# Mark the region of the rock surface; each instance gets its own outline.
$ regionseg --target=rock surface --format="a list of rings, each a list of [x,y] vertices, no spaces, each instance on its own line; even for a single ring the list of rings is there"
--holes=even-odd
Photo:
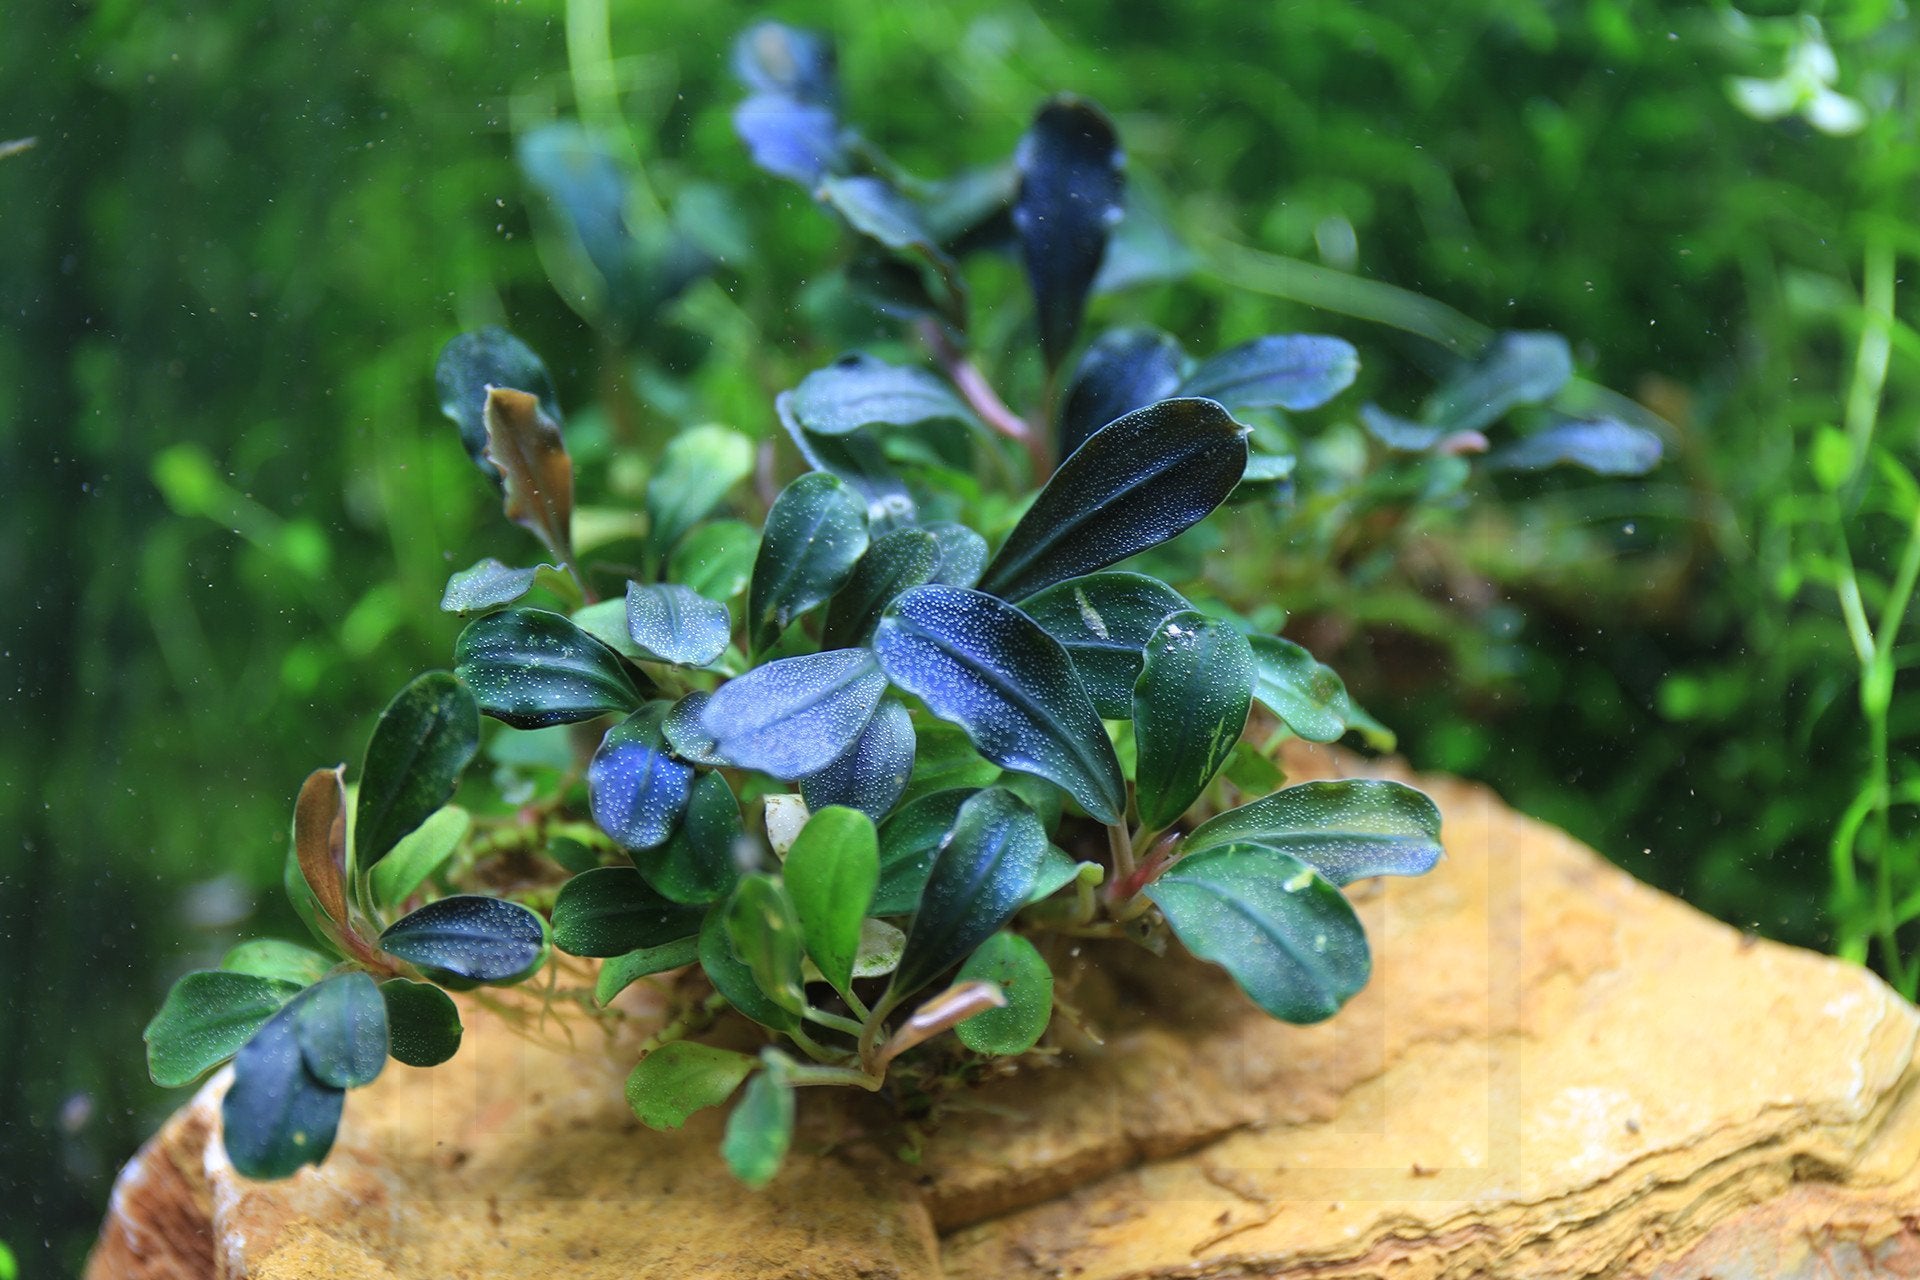
[[[1101,1024],[1106,1043],[1077,1042],[1062,1070],[1035,1069],[982,1086],[921,1142],[917,1165],[895,1160],[902,1133],[877,1109],[808,1091],[794,1159],[767,1192],[743,1191],[717,1161],[718,1115],[666,1136],[639,1129],[620,1099],[631,1050],[587,1022],[551,1022],[532,1040],[475,1011],[460,1055],[429,1073],[395,1066],[353,1098],[328,1164],[280,1184],[249,1184],[226,1166],[216,1142],[218,1077],[124,1171],[89,1274],[100,1278],[618,1276],[1077,1278],[1188,1276],[1637,1277],[1920,1275],[1920,1015],[1865,972],[1810,954],[1751,940],[1634,881],[1564,835],[1510,812],[1477,786],[1420,778],[1444,813],[1448,859],[1428,878],[1355,887],[1377,953],[1374,983],[1334,1022],[1302,1029],[1269,1022],[1204,965],[1115,958],[1063,995]],[[1288,761],[1293,778],[1393,770],[1308,748]]]

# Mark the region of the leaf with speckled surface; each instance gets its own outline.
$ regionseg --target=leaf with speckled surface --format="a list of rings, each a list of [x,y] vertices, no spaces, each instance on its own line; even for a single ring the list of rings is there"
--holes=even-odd
[[[1061,582],[1023,601],[1020,609],[1064,646],[1099,714],[1106,719],[1127,719],[1133,715],[1134,687],[1144,663],[1144,648],[1164,617],[1190,607],[1188,600],[1158,579],[1122,571],[1107,571]]]
[[[886,816],[904,793],[914,766],[916,738],[910,715],[898,699],[885,698],[855,742],[823,771],[798,779],[800,791],[810,811],[837,804],[858,810],[877,822]]]
[[[672,757],[660,729],[668,704],[653,702],[607,732],[587,768],[587,785],[590,810],[595,823],[626,850],[648,850],[667,842],[685,809],[695,773],[693,767]]]
[[[854,743],[873,715],[888,682],[870,650],[848,649],[784,659],[766,664],[722,685],[699,710],[699,725],[712,739],[711,755],[735,767],[750,769],[783,779],[801,778],[827,767]]]
[[[1155,831],[1169,827],[1201,795],[1242,735],[1251,706],[1254,677],[1254,655],[1245,637],[1227,625],[1190,609],[1167,615],[1147,643],[1143,668],[1134,690],[1134,720],[1137,749],[1135,801],[1142,830]]]
[[[1353,384],[1359,368],[1358,353],[1350,343],[1336,337],[1308,334],[1260,336],[1207,359],[1180,384],[1178,394],[1216,400],[1231,412],[1260,408],[1280,408],[1296,413],[1318,408]]]
[[[704,668],[724,654],[731,636],[731,618],[726,605],[706,598],[686,586],[668,583],[646,585],[630,582],[626,597],[626,620],[631,641],[647,657],[673,665]]]
[[[535,609],[515,608],[477,618],[464,629],[455,645],[455,673],[473,692],[483,713],[517,728],[530,729],[581,721],[611,712],[628,713],[639,707],[644,699],[618,654],[558,614]]]
[[[486,984],[512,984],[532,975],[544,961],[548,943],[546,923],[541,917],[517,903],[480,895],[457,895],[432,902],[397,921],[381,935],[381,946],[387,953],[415,965],[435,978]]]
[[[837,477],[817,470],[800,476],[777,497],[768,514],[749,589],[750,648],[756,654],[771,646],[803,613],[825,602],[846,583],[869,545],[865,504]]]
[[[1182,849],[1192,854],[1231,843],[1256,843],[1298,858],[1338,885],[1377,875],[1421,875],[1432,868],[1442,855],[1439,812],[1430,798],[1412,787],[1386,780],[1356,779],[1303,783],[1210,818],[1183,839]]]

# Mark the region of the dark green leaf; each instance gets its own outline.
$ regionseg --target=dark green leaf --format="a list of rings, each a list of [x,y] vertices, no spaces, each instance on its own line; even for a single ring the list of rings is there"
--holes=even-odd
[[[959,788],[976,790],[1006,776],[1005,771],[979,754],[962,728],[931,717],[921,716],[915,720],[916,741],[914,770],[900,803],[910,803],[938,791]]]
[[[681,538],[668,561],[667,575],[670,580],[681,584],[711,600],[728,601],[746,591],[758,549],[759,533],[739,520],[718,520],[702,524]]]
[[[725,907],[727,933],[734,955],[744,963],[759,990],[773,1003],[790,1014],[799,1015],[805,1007],[802,973],[803,941],[794,906],[779,878],[764,873],[743,877]]]
[[[1425,405],[1421,417],[1428,423],[1445,426],[1449,432],[1482,429],[1503,417],[1517,405],[1542,403],[1560,392],[1573,375],[1572,355],[1565,338],[1550,332],[1509,332],[1499,335],[1475,362],[1437,391]]]
[[[931,184],[923,200],[924,220],[941,245],[957,260],[975,253],[1009,253],[1017,246],[1010,215],[1018,187],[1018,174],[1010,160],[986,167],[965,170]]]
[[[1344,684],[1333,670],[1318,662],[1302,646],[1280,638],[1254,635],[1248,639],[1257,663],[1254,697],[1283,721],[1295,734],[1311,742],[1334,742],[1344,734],[1349,724],[1350,705]]]
[[[1358,354],[1350,343],[1337,338],[1307,333],[1259,337],[1207,359],[1180,384],[1179,395],[1217,400],[1230,412],[1275,407],[1301,413],[1321,406],[1353,384],[1359,365]]]
[[[820,183],[815,194],[837,213],[852,230],[888,254],[916,268],[937,313],[954,329],[964,331],[967,322],[965,285],[956,264],[941,248],[916,205],[882,178],[865,176],[829,177]]]
[[[784,779],[803,777],[827,767],[854,743],[874,713],[888,682],[869,651],[853,648],[783,659],[757,668],[722,685],[699,711],[699,724],[714,741],[713,755],[729,764]]]
[[[1231,843],[1254,844],[1278,850],[1310,866],[1338,886],[1378,875],[1421,875],[1431,869],[1442,855],[1439,811],[1428,797],[1412,787],[1384,780],[1347,780],[1302,783],[1207,820],[1183,840],[1180,849],[1189,856]]]
[[[1095,104],[1064,94],[1044,104],[1018,146],[1015,160],[1021,181],[1012,216],[1035,301],[1042,350],[1049,368],[1060,366],[1070,349],[1111,235],[1123,212],[1124,155],[1112,123]]]
[[[1142,668],[1145,646],[1168,614],[1191,608],[1179,593],[1157,579],[1123,571],[1107,571],[1058,583],[1022,602],[1021,609],[1065,648],[1097,712],[1105,719],[1124,719],[1132,717],[1134,689]]]
[[[879,867],[876,835],[872,820],[863,812],[835,805],[816,809],[785,858],[782,874],[806,949],[828,983],[841,992],[848,991],[861,939],[861,926],[876,889]]]
[[[644,1125],[659,1131],[679,1129],[694,1112],[723,1104],[759,1064],[751,1055],[687,1040],[675,1040],[660,1046],[641,1059],[628,1076],[625,1090],[628,1104]]]
[[[531,590],[542,570],[559,573],[559,567],[544,564],[528,568],[513,568],[490,556],[450,576],[439,607],[444,611],[461,615],[483,612],[512,603]]]
[[[752,1077],[742,1098],[728,1118],[720,1153],[736,1177],[752,1188],[764,1187],[778,1172],[791,1142],[795,1108],[793,1087],[765,1069]]]
[[[1639,476],[1656,468],[1663,454],[1662,440],[1653,432],[1612,419],[1564,420],[1527,436],[1491,455],[1487,465],[1503,470],[1540,470],[1559,465],[1576,466],[1603,476]]]
[[[710,514],[724,499],[730,490],[753,471],[754,446],[751,440],[739,432],[717,425],[702,425],[679,432],[667,443],[660,463],[647,488],[645,505],[650,521],[648,544],[656,556],[665,556],[693,526]],[[697,588],[685,575],[676,575],[676,580]]]
[[[551,377],[538,355],[503,328],[490,327],[456,336],[441,350],[434,375],[441,410],[458,428],[463,445],[476,464],[489,476],[498,479],[498,471],[485,457],[487,441],[484,413],[489,391],[495,387],[509,387],[536,396],[547,415],[557,422],[562,418]]]
[[[911,366],[896,366],[862,353],[852,353],[806,376],[793,391],[792,412],[807,429],[821,435],[842,435],[862,427],[878,425],[911,426],[934,420],[970,421],[972,416],[946,384],[929,371]]]
[[[1008,790],[993,787],[967,800],[960,808],[952,831],[937,852],[908,935],[902,958],[889,989],[891,999],[907,996],[958,963],[1004,926],[1027,901],[1048,844],[1043,826],[1029,808]]]
[[[1052,1017],[1053,975],[1033,943],[1017,934],[1000,931],[987,940],[961,967],[955,982],[981,981],[996,984],[1008,1001],[1004,1007],[984,1011],[957,1024],[954,1031],[963,1044],[976,1052],[1001,1056],[1025,1053],[1037,1043]]]
[[[832,599],[821,635],[824,648],[845,648],[866,643],[882,611],[900,592],[931,581],[940,549],[934,537],[922,528],[898,528],[872,541],[844,585]]]
[[[381,946],[387,953],[415,965],[438,980],[444,976],[473,983],[508,985],[534,974],[545,959],[548,943],[546,922],[540,917],[519,904],[480,895],[457,895],[432,902],[397,921],[381,935]]]
[[[644,700],[618,654],[556,613],[524,608],[514,608],[479,618],[468,625],[455,643],[456,675],[473,691],[483,712],[516,728],[530,729],[585,720],[609,713],[627,714],[637,709]]]
[[[1167,616],[1146,646],[1144,667],[1134,691],[1134,719],[1137,753],[1135,798],[1140,824],[1148,832],[1168,828],[1203,792],[1241,737],[1250,708],[1255,674],[1254,655],[1245,637],[1225,624],[1188,609]]]
[[[725,652],[731,636],[731,619],[726,605],[705,598],[689,588],[673,584],[644,585],[630,581],[626,597],[626,616],[629,635],[637,648],[650,659],[676,665],[702,668],[714,662]]]
[[[696,764],[717,768],[727,763],[714,753],[716,742],[700,723],[700,716],[711,696],[708,692],[696,690],[685,695],[675,702],[662,721],[662,734],[676,756]]]
[[[752,649],[756,654],[771,645],[801,614],[824,602],[848,580],[868,545],[867,521],[863,503],[836,477],[819,471],[801,475],[778,496],[769,512],[749,591],[749,621]]]
[[[561,888],[553,908],[553,933],[555,945],[568,954],[587,957],[615,957],[640,949],[658,947],[697,933],[702,914],[699,910],[669,900],[647,883],[640,871],[631,867],[604,867],[576,875]]]
[[[1177,937],[1195,956],[1222,966],[1262,1010],[1283,1021],[1307,1024],[1328,1018],[1365,985],[1370,973],[1370,957],[1364,931],[1344,896],[1310,867],[1287,854],[1249,844],[1230,844],[1186,857],[1143,890],[1165,915]]]
[[[295,1001],[270,1019],[236,1054],[233,1082],[222,1100],[222,1137],[227,1156],[237,1171],[246,1177],[265,1180],[290,1176],[303,1166],[322,1162],[332,1147],[346,1091],[317,1080],[307,1068],[297,1035],[299,1004]]]
[[[602,965],[596,982],[595,1001],[603,1007],[628,986],[641,978],[683,967],[698,962],[698,940],[695,936],[679,939],[653,947],[640,948],[606,960]]]
[[[608,731],[586,770],[589,804],[594,822],[626,850],[651,850],[667,841],[686,806],[695,769],[671,756],[660,728],[667,705],[654,702]]]
[[[558,422],[543,412],[535,395],[497,386],[488,393],[483,418],[487,434],[486,458],[499,469],[504,480],[506,516],[535,534],[563,562],[572,562],[573,466],[563,442]]]
[[[914,800],[892,813],[879,828],[880,877],[869,911],[876,915],[901,915],[913,912],[919,901],[938,850],[952,828],[964,803],[978,793],[978,788],[963,787],[933,792]]]
[[[447,672],[429,672],[414,679],[390,702],[377,723],[368,746],[359,782],[353,836],[356,867],[363,873],[375,866],[399,841],[450,800],[479,745],[479,713],[474,697],[460,681]]]
[[[374,903],[383,910],[395,910],[451,857],[469,830],[472,818],[465,809],[451,805],[439,810],[397,843],[371,874],[370,887]]]
[[[1093,342],[1079,361],[1058,421],[1058,454],[1067,457],[1099,429],[1130,412],[1175,395],[1186,358],[1177,341],[1161,330],[1145,327],[1110,329]]]
[[[858,493],[866,505],[870,532],[882,531],[912,519],[917,509],[908,489],[885,458],[878,443],[870,433],[860,429],[841,436],[825,436],[806,429],[792,412],[792,392],[781,392],[775,399],[776,414],[801,455],[814,470],[835,476]]]
[[[311,988],[299,1006],[295,1020],[297,1038],[309,1072],[322,1083],[343,1089],[365,1086],[380,1074],[389,1053],[389,1033],[386,1004],[370,975],[357,971],[333,976]]]
[[[1171,538],[1198,522],[1223,502],[1241,478],[1248,458],[1247,430],[1214,402],[1195,399],[1166,400],[1125,415],[1094,434],[1058,468],[985,571],[980,589],[1010,600],[1020,600],[1055,583],[1100,569]]]
[[[915,736],[911,718],[902,702],[888,697],[882,701],[860,735],[846,751],[822,771],[800,778],[798,785],[808,807],[816,812],[830,805],[844,805],[877,820],[886,817],[905,790],[914,768]]]
[[[734,849],[745,833],[737,801],[724,776],[717,772],[703,772],[694,782],[681,824],[665,844],[634,859],[649,883],[671,901],[702,906],[727,896],[739,874]]]
[[[250,973],[209,970],[189,973],[174,984],[163,1005],[144,1030],[150,1075],[156,1084],[170,1088],[185,1085],[236,1053],[247,1040],[302,989],[296,983]]]
[[[749,967],[735,952],[727,925],[730,903],[723,903],[711,908],[700,928],[698,944],[699,961],[713,987],[733,1008],[752,1020],[775,1030],[788,1030],[799,1025],[799,1018],[774,1002],[762,991]]]
[[[936,541],[936,560],[928,579],[930,583],[967,588],[974,586],[986,564],[989,550],[984,538],[966,526],[950,522],[936,522],[922,527]]]
[[[380,984],[380,992],[385,1004],[389,1033],[389,1050],[394,1059],[408,1066],[426,1068],[439,1065],[454,1057],[463,1037],[463,1028],[457,1008],[451,998],[437,986],[396,978]]]
[[[893,602],[876,631],[873,646],[890,680],[920,698],[934,715],[963,727],[982,756],[1007,769],[1036,774],[1062,787],[1100,822],[1120,822],[1126,805],[1125,781],[1110,742],[1064,648],[1018,609],[981,592],[927,585],[908,592]]]
[[[230,950],[222,960],[221,970],[293,983],[298,987],[308,986],[320,980],[334,964],[330,958],[303,946],[277,939],[259,939],[239,944]]]

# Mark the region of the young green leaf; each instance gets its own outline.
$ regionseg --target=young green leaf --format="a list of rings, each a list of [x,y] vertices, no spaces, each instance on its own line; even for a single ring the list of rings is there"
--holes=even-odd
[[[354,830],[355,865],[362,874],[374,867],[405,837],[450,800],[479,745],[479,711],[473,695],[453,674],[431,671],[414,679],[391,701],[377,723],[370,740],[358,784]]]
[[[772,1002],[790,1014],[799,1015],[805,1008],[802,972],[803,941],[795,907],[780,879],[763,873],[742,878],[725,908],[727,934],[734,953],[746,966],[759,990]]]
[[[177,981],[144,1032],[150,1076],[157,1085],[169,1088],[183,1086],[238,1052],[250,1037],[302,989],[301,985],[276,978],[223,970],[191,972]]]
[[[735,1176],[754,1189],[766,1185],[777,1173],[791,1144],[795,1107],[793,1087],[772,1070],[762,1070],[749,1080],[744,1095],[729,1115],[720,1152]]]
[[[558,572],[560,567],[543,564],[529,568],[511,568],[495,558],[488,557],[450,576],[439,607],[444,611],[461,615],[484,612],[510,604],[531,590],[542,570]]]
[[[588,803],[595,823],[626,850],[654,849],[668,840],[686,807],[694,776],[693,767],[671,757],[660,727],[668,705],[658,702],[646,706],[606,733],[587,770]]]
[[[307,777],[297,798],[293,826],[293,847],[304,883],[326,918],[321,927],[339,936],[349,931],[345,884],[346,850],[346,811],[343,767],[316,770]]]
[[[1123,214],[1125,157],[1112,123],[1098,107],[1082,99],[1062,94],[1043,105],[1018,147],[1015,160],[1020,182],[1012,217],[1035,302],[1042,350],[1049,369],[1059,367],[1070,350],[1111,233]]]
[[[591,719],[607,713],[628,714],[645,701],[619,655],[558,614],[527,608],[513,608],[478,618],[464,629],[455,645],[456,675],[473,691],[483,712],[516,728],[531,729]]]
[[[696,963],[698,959],[698,939],[696,935],[651,947],[640,948],[605,960],[600,969],[595,988],[595,1002],[603,1007],[611,1002],[620,992],[639,979]]]
[[[1063,647],[1019,610],[982,592],[926,585],[903,594],[889,608],[875,632],[874,649],[891,681],[920,698],[934,715],[963,727],[981,755],[1004,768],[1036,774],[1062,787],[1100,822],[1120,822],[1126,805],[1125,781],[1108,737]]]
[[[666,577],[713,601],[730,601],[747,589],[759,544],[759,532],[742,522],[734,520],[717,520],[704,523],[687,533],[678,543],[668,560]]]
[[[1312,657],[1302,646],[1278,637],[1254,636],[1249,638],[1256,665],[1254,696],[1303,740],[1324,743],[1336,741],[1346,732],[1353,714],[1346,690],[1338,674]]]
[[[873,823],[866,813],[835,805],[815,810],[787,855],[782,874],[805,947],[827,982],[840,992],[848,991],[861,939],[861,925],[874,894],[879,872],[877,839]]]
[[[401,978],[394,978],[380,984],[380,994],[385,1004],[389,1033],[389,1051],[394,1059],[408,1066],[426,1068],[440,1065],[455,1055],[463,1037],[463,1028],[457,1008],[451,998],[438,987]]]
[[[727,605],[707,599],[687,587],[669,583],[650,585],[629,582],[626,598],[626,620],[631,641],[648,658],[668,664],[691,667],[705,667],[720,658],[729,644],[732,626]]]
[[[992,936],[961,967],[955,983],[988,982],[997,985],[1007,1000],[1006,1006],[987,1010],[958,1023],[954,1031],[963,1044],[976,1052],[1001,1056],[1023,1054],[1036,1044],[1052,1018],[1053,976],[1043,957],[1030,941],[1017,934],[1003,931]]]
[[[1167,615],[1191,608],[1185,598],[1157,578],[1121,571],[1106,571],[1058,583],[1026,599],[1020,609],[1065,648],[1095,708],[1103,719],[1127,719],[1133,715],[1134,687],[1143,666],[1146,645]]]
[[[809,809],[816,811],[831,805],[845,805],[877,821],[891,811],[908,784],[914,766],[916,741],[912,720],[904,705],[896,699],[885,697],[856,741],[824,770],[798,779],[799,789]]]
[[[1413,788],[1393,781],[1358,779],[1302,783],[1205,821],[1183,840],[1180,849],[1188,856],[1229,844],[1257,844],[1297,858],[1338,886],[1378,875],[1421,875],[1431,869],[1442,855],[1439,812],[1430,798]]]
[[[837,477],[821,472],[807,472],[781,492],[769,512],[749,591],[750,647],[755,654],[771,646],[799,616],[829,599],[846,582],[869,545],[864,504]]]
[[[821,435],[842,435],[862,427],[877,425],[910,426],[936,420],[971,421],[971,416],[947,384],[925,369],[892,365],[862,353],[852,353],[806,376],[793,391],[792,410],[806,428]]]
[[[699,726],[713,740],[710,756],[735,767],[754,770],[784,780],[820,772],[853,745],[872,716],[888,684],[871,651],[850,648],[784,659],[765,664],[722,685],[699,710]]]
[[[694,781],[682,820],[666,844],[636,856],[635,861],[646,880],[666,898],[682,904],[705,905],[727,897],[739,875],[734,848],[745,832],[738,803],[725,777],[718,770],[701,773]]]
[[[508,986],[534,974],[545,960],[548,944],[546,921],[520,904],[481,895],[458,895],[434,901],[395,922],[380,936],[381,947],[389,954],[416,966],[436,980]]]
[[[1096,432],[1062,464],[1035,499],[981,577],[981,590],[1017,602],[1055,583],[1098,570],[1161,543],[1199,522],[1223,502],[1240,480],[1248,461],[1247,430],[1213,401],[1174,398],[1131,412]]]
[[[394,846],[392,850],[373,870],[369,878],[374,905],[386,911],[394,911],[452,856],[471,827],[471,815],[462,807],[449,805],[435,812]]]
[[[604,867],[576,875],[565,884],[557,895],[552,914],[554,943],[567,954],[590,957],[618,956],[637,949],[657,947],[694,934],[698,930],[702,912],[664,897],[633,867]]]
[[[537,354],[506,330],[495,326],[461,334],[449,341],[439,355],[434,375],[442,413],[457,426],[463,445],[477,466],[497,481],[499,472],[485,457],[488,441],[484,415],[489,393],[495,387],[507,387],[534,395],[547,416],[558,422],[562,417],[550,375]]]
[[[1170,826],[1201,795],[1241,736],[1250,710],[1255,658],[1245,637],[1225,624],[1189,609],[1167,616],[1147,644],[1143,669],[1134,691],[1134,722],[1137,747],[1135,803],[1142,828],[1154,832]]]
[[[499,469],[505,484],[504,511],[508,518],[533,532],[562,562],[572,562],[573,466],[562,439],[559,423],[543,411],[538,398],[533,394],[498,386],[489,389],[482,416],[487,436],[485,457]]]
[[[872,541],[843,587],[832,598],[822,631],[823,648],[842,648],[865,644],[886,605],[907,589],[931,582],[940,549],[933,535],[918,527],[898,528]]]
[[[1224,967],[1244,991],[1269,1015],[1287,1022],[1312,1023],[1330,1017],[1366,984],[1370,973],[1370,956],[1364,932],[1348,901],[1314,869],[1290,855],[1256,845],[1234,843],[1187,856],[1147,886],[1143,892],[1163,912],[1175,934],[1193,955]]]
[[[335,963],[332,959],[308,948],[278,939],[258,939],[236,945],[224,956],[220,968],[225,971],[290,982],[302,988],[319,981]]]
[[[759,1064],[751,1055],[688,1040],[676,1040],[657,1047],[638,1062],[627,1078],[625,1091],[629,1106],[645,1126],[660,1131],[678,1129],[697,1111],[723,1104]]]
[[[222,1138],[226,1153],[234,1168],[245,1177],[266,1180],[290,1176],[304,1165],[321,1163],[332,1148],[346,1091],[322,1082],[309,1071],[299,1043],[297,1024],[299,1002],[295,1001],[270,1018],[235,1055],[233,1082],[222,1100]]]
[[[1181,383],[1177,394],[1216,400],[1230,412],[1263,408],[1281,408],[1296,413],[1320,407],[1353,384],[1359,368],[1358,354],[1350,343],[1334,337],[1304,334],[1259,337],[1208,358]]]
[[[698,940],[698,957],[702,968],[717,993],[741,1014],[771,1029],[784,1031],[799,1026],[799,1017],[772,1000],[762,989],[748,965],[735,951],[729,932],[728,921],[731,905],[731,901],[712,907],[701,925]]]
[[[647,544],[656,558],[665,557],[695,525],[712,512],[725,498],[729,491],[752,472],[754,449],[752,441],[742,433],[717,425],[701,425],[679,432],[667,443],[660,463],[648,485],[644,503],[650,522]],[[675,580],[700,589],[684,575],[675,575]]]
[[[937,852],[908,934],[902,958],[883,1003],[889,1005],[921,988],[970,954],[1002,927],[1026,904],[1048,845],[1040,821],[1024,803],[1004,788],[990,788],[964,802],[950,833]]]
[[[912,912],[918,904],[937,852],[953,827],[962,806],[979,791],[977,787],[962,787],[932,792],[907,803],[891,813],[879,828],[879,881],[869,910],[876,915],[903,915]]]
[[[1110,329],[1092,343],[1079,362],[1058,419],[1058,454],[1066,458],[1100,428],[1132,411],[1176,395],[1186,357],[1178,342],[1164,331],[1146,327]]]
[[[295,1019],[296,1035],[308,1069],[319,1082],[343,1089],[365,1086],[378,1076],[389,1054],[389,1032],[386,1004],[372,978],[364,972],[356,971],[333,976],[311,988],[300,1004]]]

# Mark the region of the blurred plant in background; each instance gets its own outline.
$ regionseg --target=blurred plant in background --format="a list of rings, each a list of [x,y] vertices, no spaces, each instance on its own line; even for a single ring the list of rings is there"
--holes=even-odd
[[[1250,334],[1304,328],[1365,338],[1374,426],[1467,429],[1433,392],[1485,368],[1495,333],[1566,333],[1572,397],[1615,386],[1671,423],[1667,465],[1645,480],[1466,470],[1453,450],[1390,451],[1367,421],[1337,423],[1302,446],[1276,579],[1238,585],[1291,608],[1289,631],[1342,671],[1418,765],[1476,775],[1655,882],[1744,927],[1870,959],[1908,989],[1920,867],[1910,609],[1920,432],[1920,358],[1909,279],[1920,254],[1915,25],[1905,6],[1873,0],[1767,12],[1501,0],[1466,16],[1403,0],[1358,9],[1307,4],[1139,6],[977,0],[913,11],[861,0],[821,0],[778,16],[842,33],[843,78],[879,142],[910,174],[1003,157],[1034,99],[1067,85],[1117,112],[1145,200],[1137,286],[1101,305],[1100,321],[1157,324],[1214,351]],[[772,441],[772,394],[855,343],[886,352],[871,314],[825,283],[836,234],[799,188],[756,175],[734,137],[726,40],[749,16],[630,0],[312,14],[276,0],[240,0],[217,11],[107,3],[82,11],[31,1],[10,18],[0,74],[0,138],[38,136],[35,148],[0,159],[0,341],[4,644],[19,671],[4,752],[0,932],[12,989],[0,1026],[0,1237],[76,1266],[113,1171],[167,1102],[144,1081],[133,1033],[178,967],[214,962],[234,936],[292,924],[256,916],[283,858],[285,803],[316,756],[351,754],[393,686],[445,653],[457,625],[433,608],[450,570],[508,548],[418,373],[452,332],[506,321],[555,362],[575,459],[602,468],[611,512],[645,491],[638,464],[680,429],[714,421]],[[978,314],[1018,285],[1012,265],[979,281]],[[573,217],[611,191],[618,222]]]

